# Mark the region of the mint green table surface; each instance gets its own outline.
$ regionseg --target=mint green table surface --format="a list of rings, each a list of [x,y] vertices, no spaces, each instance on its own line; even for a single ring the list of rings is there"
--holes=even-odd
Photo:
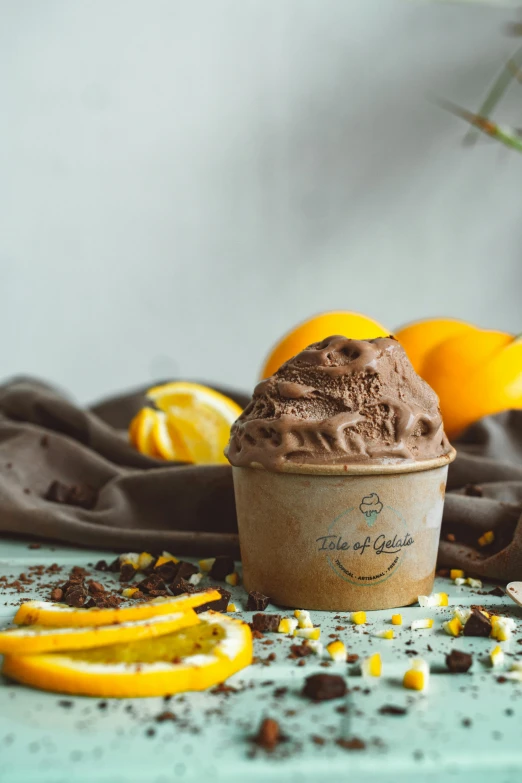
[[[491,671],[487,656],[495,643],[489,639],[451,639],[440,628],[452,609],[422,609],[417,606],[402,609],[404,624],[393,641],[378,639],[371,634],[390,625],[391,610],[368,613],[368,626],[358,628],[327,613],[312,612],[313,621],[321,626],[324,642],[338,624],[347,628],[339,633],[349,652],[365,656],[380,650],[383,660],[383,678],[370,684],[359,676],[358,667],[333,663],[329,669],[320,667],[318,658],[307,658],[304,667],[287,657],[291,640],[274,633],[264,638],[277,640],[270,646],[256,640],[256,655],[264,659],[273,651],[277,660],[269,665],[257,663],[228,680],[238,691],[227,694],[193,693],[173,697],[167,705],[161,698],[117,700],[66,696],[41,692],[0,679],[0,783],[169,783],[173,781],[248,781],[331,781],[395,783],[399,781],[452,781],[508,783],[522,782],[522,684],[502,680],[501,671]],[[55,546],[30,549],[27,542],[0,539],[0,574],[15,578],[32,564],[86,565],[111,554]],[[478,603],[509,612],[517,621],[517,632],[503,647],[507,653],[506,669],[522,652],[520,629],[521,611],[507,599],[478,594],[469,588],[457,588],[447,579],[438,579],[436,589],[449,592],[451,603],[463,606]],[[300,695],[305,677],[316,672],[343,673],[351,689],[347,698],[314,705]],[[259,750],[252,758],[250,738],[265,715],[276,718],[289,739],[271,755]],[[400,681],[410,659],[405,650],[414,650],[430,662],[432,673],[428,694],[404,690]],[[452,675],[447,672],[443,656],[453,648],[474,653],[474,663],[469,674]],[[11,620],[20,597],[37,597],[30,588],[20,596],[0,590],[0,616],[5,624]],[[356,736],[366,743],[365,750],[349,751],[337,745],[335,739]],[[409,629],[412,618],[434,616],[434,629],[414,632]],[[379,713],[384,704],[408,708],[401,717]],[[154,718],[167,708],[177,716],[177,721],[158,723]],[[233,590],[235,602],[244,608],[246,595],[240,586]],[[287,687],[284,697],[273,696],[275,688]],[[324,744],[313,742],[313,735],[323,738]],[[107,583],[110,577],[100,573],[101,581]],[[249,621],[250,613],[240,613]]]

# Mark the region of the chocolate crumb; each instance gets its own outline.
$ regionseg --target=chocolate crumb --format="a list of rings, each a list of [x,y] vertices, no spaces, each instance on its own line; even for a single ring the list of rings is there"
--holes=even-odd
[[[307,678],[303,690],[303,695],[314,701],[324,701],[339,698],[343,696],[347,693],[347,687],[344,679],[340,675],[316,674]]]
[[[169,721],[175,722],[177,719],[176,715],[170,711],[164,711],[155,717],[155,721],[158,723],[163,723]]]
[[[61,504],[79,507],[89,510],[93,509],[97,501],[97,493],[90,485],[67,485],[55,479],[49,486],[43,497],[49,501]]]
[[[463,727],[470,727],[472,724],[472,722],[470,718],[463,718],[461,723]]]
[[[100,583],[96,581],[92,580],[90,580],[88,584],[88,587],[89,593],[93,594],[100,593],[104,593],[105,591],[105,587]]]
[[[270,601],[270,598],[257,591],[252,591],[248,593],[247,608],[248,611],[254,611],[263,612],[266,608]]]
[[[256,735],[253,740],[258,746],[269,752],[273,750],[282,740],[280,729],[278,722],[271,718],[267,717],[262,722]]]
[[[41,548],[42,545],[39,543],[31,543],[33,544],[29,544],[28,548],[32,550],[36,550]]]
[[[129,582],[133,580],[137,572],[137,570],[132,563],[121,563],[120,568],[119,582]]]
[[[505,593],[500,586],[497,586],[488,592],[489,595],[492,595],[498,597],[505,597]]]
[[[449,532],[446,536],[446,540],[453,543],[454,542],[456,541],[456,538],[454,534],[450,533]]]
[[[477,485],[473,484],[467,484],[464,489],[465,495],[475,497],[483,497],[483,488]]]
[[[359,658],[359,654],[355,654],[351,653],[353,654],[347,654],[346,659],[347,663],[352,664],[356,662]]]
[[[384,705],[379,708],[378,712],[383,715],[388,715],[401,716],[407,714],[407,708],[389,704],[391,705]]]
[[[94,567],[96,571],[97,570],[100,571],[105,572],[109,570],[109,566],[106,561],[102,559],[97,562]]]
[[[62,699],[58,701],[58,705],[61,707],[66,708],[71,708],[74,706],[74,702],[70,700]]]
[[[299,658],[303,658],[312,654],[312,648],[304,642],[300,644],[294,644],[290,646],[290,653],[287,657],[292,659]]]
[[[63,591],[60,587],[53,589],[50,596],[51,600],[55,602],[59,602],[62,600],[63,596]]]
[[[470,654],[456,650],[452,650],[450,654],[446,655],[445,661],[448,668],[451,673],[466,673],[472,665],[473,660]]]
[[[366,746],[364,742],[360,739],[356,737],[348,740],[340,738],[336,739],[336,744],[346,750],[364,750]]]

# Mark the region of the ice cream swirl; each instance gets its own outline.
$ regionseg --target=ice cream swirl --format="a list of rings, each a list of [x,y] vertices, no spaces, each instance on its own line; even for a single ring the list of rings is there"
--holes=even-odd
[[[234,466],[260,466],[273,471],[283,470],[285,463],[321,465],[328,464],[378,463],[383,461],[426,460],[448,454],[452,450],[444,431],[436,393],[415,372],[400,344],[392,337],[356,341],[342,336],[332,336],[307,348],[284,364],[273,376],[260,382],[255,389],[252,400],[233,426],[227,456]]]

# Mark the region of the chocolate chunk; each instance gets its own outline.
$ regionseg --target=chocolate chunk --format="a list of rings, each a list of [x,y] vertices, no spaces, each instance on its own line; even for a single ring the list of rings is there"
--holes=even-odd
[[[83,607],[87,599],[87,593],[82,584],[74,584],[67,589],[64,596],[64,602],[71,607],[79,608]]]
[[[121,562],[119,557],[116,558],[116,559],[109,564],[108,569],[110,572],[117,573],[121,570],[120,569]]]
[[[394,705],[384,705],[379,708],[378,712],[383,715],[388,715],[401,716],[406,714],[407,712],[406,708]]]
[[[354,737],[350,739],[340,738],[336,740],[336,744],[346,750],[364,750],[366,746],[364,742],[360,738]]]
[[[64,594],[62,589],[58,587],[54,589],[51,593],[51,600],[56,602],[60,602],[62,599]]]
[[[483,490],[480,486],[472,484],[467,484],[464,489],[465,495],[475,497],[483,497]]]
[[[158,574],[154,573],[148,576],[140,582],[139,582],[137,586],[143,593],[148,593],[152,590],[166,590],[167,587],[163,579]]]
[[[254,611],[263,612],[266,608],[270,601],[270,598],[257,591],[252,591],[248,594],[247,607],[247,611]]]
[[[92,580],[90,580],[88,584],[88,590],[90,594],[104,593],[105,591],[105,587],[100,583],[96,581]]]
[[[132,563],[123,563],[120,565],[120,569],[119,582],[129,582],[133,580],[137,572],[137,570]]]
[[[347,663],[352,664],[356,662],[359,658],[359,654],[355,654],[351,653],[353,654],[347,654],[346,659]]]
[[[93,597],[90,597],[86,603],[85,603],[83,608],[88,609],[97,607],[97,603],[94,599]]]
[[[319,674],[310,676],[306,679],[303,694],[314,701],[322,701],[334,699],[344,696],[347,692],[347,687],[344,679],[340,675]]]
[[[230,603],[231,593],[225,589],[217,586],[216,590],[223,596],[219,599],[214,601],[210,601],[194,609],[195,613],[200,613],[209,610],[220,612],[226,612],[228,604]]]
[[[97,500],[97,492],[90,485],[68,485],[56,480],[49,485],[49,487],[44,495],[44,499],[57,503],[79,507],[89,510],[95,507]]]
[[[175,569],[173,578],[178,578],[189,579],[193,574],[198,573],[198,568],[190,562],[185,561],[181,561],[175,565]]]
[[[106,572],[109,570],[109,566],[106,561],[102,559],[97,562],[94,567],[96,571]]]
[[[267,632],[277,632],[281,619],[281,615],[275,614],[270,614],[258,613],[253,615],[252,625],[253,629],[264,633]]]
[[[167,561],[158,566],[155,566],[153,570],[154,573],[159,575],[165,582],[169,582],[174,579],[177,573],[179,564],[173,561]]]
[[[280,728],[278,722],[271,718],[264,718],[260,726],[257,734],[254,738],[254,742],[260,747],[267,751],[271,751],[278,745],[281,740]]]
[[[505,593],[500,586],[497,586],[488,592],[489,595],[492,595],[498,597],[504,597]]]
[[[195,587],[185,579],[182,577],[176,577],[173,582],[169,585],[169,589],[172,594],[176,596],[187,593],[195,593]]]
[[[471,613],[465,624],[463,631],[463,635],[466,636],[489,637],[491,632],[492,625],[490,619],[483,614],[476,606],[471,606]]]
[[[210,577],[223,582],[226,576],[234,572],[235,568],[235,564],[233,558],[229,556],[217,556],[210,571]]]
[[[453,650],[450,654],[446,655],[446,665],[451,673],[464,673],[468,671],[472,664],[472,655],[457,650]]]

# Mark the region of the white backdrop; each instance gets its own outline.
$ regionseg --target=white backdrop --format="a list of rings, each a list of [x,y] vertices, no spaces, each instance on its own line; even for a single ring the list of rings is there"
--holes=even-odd
[[[165,375],[183,375],[251,387],[269,345],[294,322],[325,308],[364,310],[391,327],[426,314],[451,314],[497,328],[521,331],[522,253],[522,157],[486,140],[469,150],[461,145],[466,126],[436,106],[433,96],[443,96],[474,110],[518,42],[504,33],[505,24],[518,18],[513,10],[379,0],[0,0],[0,251],[2,374],[33,373],[66,387],[82,401]],[[516,83],[498,111],[498,118],[522,125],[522,85]]]

